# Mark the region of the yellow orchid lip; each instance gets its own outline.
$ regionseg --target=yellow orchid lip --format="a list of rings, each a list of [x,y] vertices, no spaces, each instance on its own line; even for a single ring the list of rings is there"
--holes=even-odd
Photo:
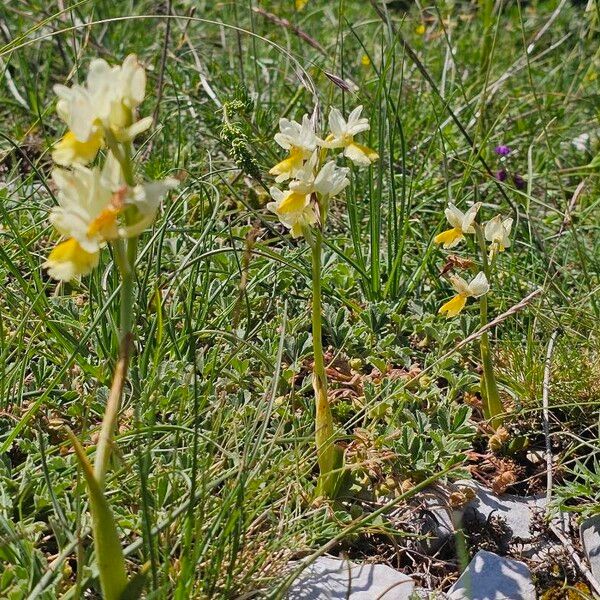
[[[104,141],[102,128],[98,128],[89,136],[88,140],[82,142],[76,138],[75,134],[69,130],[54,147],[53,158],[58,164],[67,165],[75,163],[80,163],[87,164],[93,160],[102,146]]]
[[[436,235],[434,239],[434,243],[438,244],[442,244],[446,247],[450,247],[465,237],[461,229],[457,228],[451,228]]]
[[[438,312],[441,314],[446,313],[446,316],[449,318],[456,316],[462,311],[466,304],[467,296],[462,294],[458,294],[450,300],[441,306]]]
[[[305,208],[306,202],[306,196],[307,195],[295,192],[291,192],[287,197],[283,199],[278,207],[277,211],[281,214],[285,214],[296,213],[301,211]]]
[[[292,146],[289,151],[289,156],[270,169],[269,174],[274,175],[278,175],[289,174],[296,169],[299,169],[302,165],[304,157],[303,149]]]
[[[376,161],[379,157],[378,153],[373,150],[367,146],[358,143],[351,140],[348,146],[353,146],[359,150],[363,154],[372,162]]]
[[[69,238],[69,239],[58,244],[51,252],[49,256],[49,261],[59,261],[72,260],[80,251],[85,252],[74,238]]]
[[[49,269],[50,275],[58,279],[68,280],[86,275],[98,264],[99,256],[98,252],[92,253],[88,252],[82,248],[78,241],[73,238],[70,238],[56,245],[48,257],[45,266]]]

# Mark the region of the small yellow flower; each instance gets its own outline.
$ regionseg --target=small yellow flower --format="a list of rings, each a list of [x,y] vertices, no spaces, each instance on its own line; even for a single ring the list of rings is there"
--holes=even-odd
[[[512,227],[513,219],[511,218],[504,219],[499,215],[498,215],[486,223],[484,231],[485,237],[487,241],[491,242],[489,248],[489,258],[491,261],[495,254],[502,252],[511,245],[510,234]]]
[[[92,132],[86,141],[79,141],[73,132],[69,130],[55,146],[52,154],[52,158],[57,164],[66,166],[76,164],[86,164],[92,161],[95,157],[103,144],[103,132],[101,128],[98,128]]]
[[[480,271],[469,283],[459,276],[451,276],[450,280],[453,287],[457,293],[453,298],[444,304],[439,310],[439,314],[445,314],[449,318],[456,316],[463,310],[469,297],[477,298],[486,294],[489,290],[489,284],[484,273]]]
[[[415,33],[418,35],[422,35],[425,33],[426,29],[425,25],[421,23],[415,29]]]
[[[128,56],[120,66],[111,66],[102,59],[92,60],[85,85],[75,85],[68,87],[60,84],[53,87],[59,99],[56,108],[58,116],[68,125],[68,132],[57,146],[54,157],[57,162],[64,165],[89,163],[94,158],[101,146],[107,130],[111,131],[119,141],[131,141],[137,135],[151,126],[152,119],[149,117],[136,121],[136,109],[144,99],[146,80],[145,71],[134,54]]]
[[[270,190],[271,195],[275,201],[267,204],[267,208],[276,214],[283,225],[290,230],[292,237],[296,238],[302,236],[304,227],[314,225],[318,219],[315,209],[311,202],[311,196],[302,192],[291,190],[282,191],[275,187]]]
[[[301,10],[307,5],[308,1],[309,0],[295,0],[295,4],[296,10],[300,11]]]
[[[51,211],[50,220],[58,232],[67,238],[52,251],[45,266],[49,268],[50,275],[56,279],[67,280],[85,275],[97,264],[99,251],[108,242],[116,239],[136,236],[153,222],[162,196],[170,189],[176,186],[178,182],[172,178],[138,185],[131,188],[125,185],[121,178],[121,172],[114,158],[108,158],[102,171],[97,167],[92,169],[76,164],[71,170],[55,169],[51,175],[57,189],[58,205]]]
[[[288,150],[289,154],[286,158],[271,169],[269,173],[276,176],[276,182],[280,183],[294,176],[303,166],[304,160],[308,159],[316,148],[318,140],[314,131],[314,126],[308,115],[304,115],[301,124],[294,121],[283,118],[279,121],[280,132],[276,134],[274,139],[283,149]]]
[[[455,246],[463,240],[466,234],[470,234],[474,233],[473,224],[477,213],[482,203],[476,203],[465,213],[456,208],[454,204],[450,203],[445,212],[446,217],[452,228],[444,231],[436,236],[433,241],[437,244],[443,244],[443,248],[451,248]]]
[[[58,244],[51,252],[47,260],[43,266],[48,269],[48,273],[52,278],[63,281],[68,281],[79,278],[88,274],[96,267],[99,261],[99,251],[91,252],[85,251],[78,242],[73,237],[67,240]]]
[[[82,248],[89,253],[97,252],[107,241],[118,237],[117,217],[122,208],[122,196],[116,192],[120,182],[110,180],[107,167],[102,171],[97,167],[91,169],[76,164],[72,170],[53,169],[52,178],[57,189],[58,205],[51,211],[50,220],[54,226],[62,235],[75,239]]]
[[[366,67],[367,67],[371,65],[371,61],[368,55],[364,54],[363,54],[361,58],[361,64]]]
[[[360,167],[365,167],[378,160],[379,156],[374,150],[354,141],[354,136],[370,129],[368,118],[360,117],[363,107],[358,105],[349,115],[347,120],[344,119],[340,111],[335,108],[331,109],[329,117],[329,123],[331,132],[321,144],[325,148],[344,148],[344,155],[348,158],[356,165]]]

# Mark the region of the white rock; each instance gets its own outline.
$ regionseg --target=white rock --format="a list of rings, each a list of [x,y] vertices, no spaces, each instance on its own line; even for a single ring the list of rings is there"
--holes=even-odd
[[[332,557],[319,557],[296,579],[288,591],[286,598],[290,600],[409,600],[414,590],[414,583],[412,579],[386,565],[374,564],[357,564]]]
[[[461,576],[448,592],[448,600],[536,600],[536,594],[528,567],[522,562],[502,557],[490,552],[481,550],[476,554]]]
[[[596,579],[600,580],[600,515],[596,515],[583,521],[580,527],[580,534],[583,546],[589,562],[592,573]]]
[[[582,134],[574,138],[571,143],[576,150],[580,152],[587,152],[590,148],[590,133],[582,133]]]

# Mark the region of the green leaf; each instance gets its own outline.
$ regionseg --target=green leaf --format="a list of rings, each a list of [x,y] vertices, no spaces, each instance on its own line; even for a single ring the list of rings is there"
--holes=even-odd
[[[71,430],[67,429],[68,434],[83,472],[87,485],[91,510],[93,536],[96,558],[104,600],[121,600],[128,586],[127,575],[124,556],[118,533],[112,512],[104,494],[95,478],[93,469],[82,446]]]
[[[139,573],[132,577],[128,583],[119,600],[137,600],[142,597],[142,594],[145,586],[146,578],[150,565],[150,563],[146,563],[142,568]]]

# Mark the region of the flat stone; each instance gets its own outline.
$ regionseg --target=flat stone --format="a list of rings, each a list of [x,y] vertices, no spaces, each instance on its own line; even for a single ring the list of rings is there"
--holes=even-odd
[[[596,515],[586,519],[581,523],[580,530],[580,535],[585,552],[589,562],[592,573],[596,579],[600,580],[600,515]]]
[[[448,600],[536,600],[536,593],[528,567],[520,561],[501,557],[493,553],[482,550],[476,554],[460,577],[448,592]]]
[[[412,579],[386,565],[376,564],[356,564],[348,561],[330,557],[319,557],[297,578],[289,589],[286,598],[290,600],[409,600],[414,590],[414,583]]]
[[[545,508],[546,504],[546,496],[539,496],[523,497],[510,494],[503,494],[500,498],[487,488],[471,480],[459,481],[460,486],[470,486],[475,492],[477,497],[461,509],[457,520],[475,517],[480,521],[486,521],[492,514],[503,518],[512,532],[513,538],[518,538],[524,541],[529,541],[533,536],[531,525],[534,514]]]

